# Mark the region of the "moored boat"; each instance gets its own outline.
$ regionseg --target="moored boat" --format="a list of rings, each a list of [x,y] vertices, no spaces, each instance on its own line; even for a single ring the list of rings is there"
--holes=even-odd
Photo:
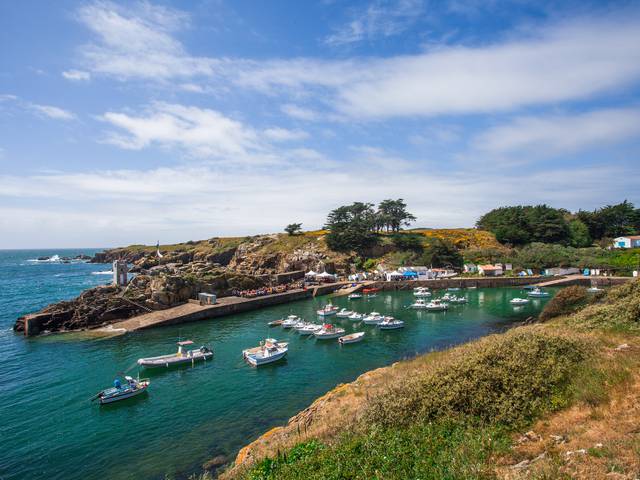
[[[202,345],[199,349],[187,350],[185,351],[184,347],[191,345],[195,342],[189,340],[177,342],[178,348],[177,353],[171,354],[137,359],[138,366],[139,365],[146,368],[163,367],[168,367],[178,365],[191,363],[192,364],[198,361],[205,361],[213,357],[213,352],[211,348]]]
[[[536,288],[530,291],[526,294],[530,297],[535,298],[539,298],[548,297],[549,293],[540,289],[541,288]]]
[[[427,303],[424,299],[418,298],[414,303],[410,305],[411,308],[418,309],[425,309],[427,304]]]
[[[308,323],[303,326],[302,327],[297,329],[298,333],[301,335],[310,335],[318,331],[322,328],[322,325],[312,323]]]
[[[340,308],[331,304],[327,304],[321,309],[317,310],[317,314],[322,317],[326,316],[335,315],[338,311],[339,309]]]
[[[435,299],[430,302],[426,304],[424,308],[429,311],[444,311],[448,309],[448,304],[444,302],[443,302],[439,299]]]
[[[524,305],[529,303],[529,300],[525,298],[513,298],[510,302],[511,305],[519,306]]]
[[[352,321],[358,321],[362,320],[364,315],[360,313],[356,312],[354,312],[347,318]]]
[[[348,318],[350,315],[354,313],[354,312],[345,308],[343,308],[338,312],[336,313],[336,317],[343,318]]]
[[[97,399],[101,405],[123,400],[137,396],[145,392],[150,384],[149,379],[135,379],[129,376],[125,376],[125,384],[122,384],[119,378],[114,379],[114,387],[103,390],[94,396],[91,400],[93,401]]]
[[[360,299],[364,296],[362,294],[358,293],[353,293],[349,295],[348,294],[348,299],[351,300]]]
[[[387,330],[403,328],[404,326],[404,321],[396,319],[392,317],[386,317],[376,326],[382,330]]]
[[[448,301],[454,304],[466,304],[468,301],[466,297],[461,296],[457,296],[453,295]]]
[[[280,319],[276,320],[273,321],[269,322],[268,321],[268,326],[273,327],[277,326],[281,326],[284,321],[284,319]]]
[[[285,357],[288,351],[288,343],[279,342],[274,339],[269,338],[261,341],[259,346],[252,348],[243,350],[243,357],[247,362],[253,366],[259,366],[277,361]]]
[[[364,316],[363,319],[363,323],[372,325],[376,325],[381,322],[384,318],[380,313],[376,312],[372,312],[369,314]]]
[[[347,344],[360,342],[363,338],[365,336],[365,332],[356,332],[351,334],[343,336],[338,338],[338,342],[341,344]]]
[[[301,321],[301,318],[296,315],[289,315],[286,319],[285,318],[281,324],[281,326],[286,329],[291,328],[292,328],[296,325]]]
[[[337,338],[344,335],[345,329],[337,327],[331,324],[324,324],[321,329],[312,334],[318,339],[332,339]]]

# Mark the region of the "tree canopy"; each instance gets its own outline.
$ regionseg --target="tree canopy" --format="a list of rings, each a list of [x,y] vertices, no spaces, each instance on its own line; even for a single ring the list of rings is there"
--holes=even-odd
[[[597,240],[603,238],[614,238],[620,236],[636,234],[640,232],[640,209],[635,209],[634,204],[626,201],[619,204],[606,206],[591,212],[580,210],[576,215],[578,219],[584,223],[587,227],[591,238]]]
[[[294,223],[287,225],[284,230],[286,232],[291,236],[298,234],[301,232],[302,223]]]
[[[532,242],[557,243],[568,243],[570,235],[569,225],[565,217],[566,211],[550,207],[546,205],[538,205],[536,206],[522,206],[500,207],[485,214],[477,221],[477,227],[493,232],[500,243],[515,245],[523,245]]]

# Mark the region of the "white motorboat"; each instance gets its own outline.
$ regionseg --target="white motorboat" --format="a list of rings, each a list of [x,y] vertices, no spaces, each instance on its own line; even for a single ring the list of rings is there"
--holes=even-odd
[[[359,321],[363,319],[364,315],[360,313],[356,312],[354,312],[347,318],[352,321]]]
[[[454,304],[466,304],[468,301],[466,297],[459,296],[452,296],[448,301]]]
[[[525,298],[513,298],[510,302],[511,305],[520,306],[525,305],[529,303],[529,300]]]
[[[322,327],[322,325],[311,323],[307,323],[306,325],[301,328],[297,329],[298,333],[301,335],[309,335],[313,334],[317,331],[319,331]]]
[[[404,326],[404,321],[395,319],[396,318],[390,317],[384,317],[383,321],[379,323],[378,324],[377,326],[382,330],[387,330],[403,328]]]
[[[343,318],[348,318],[350,315],[354,313],[354,312],[345,308],[343,308],[338,312],[336,313],[336,317]]]
[[[123,400],[137,396],[145,392],[150,384],[149,379],[134,379],[129,376],[125,376],[125,382],[124,386],[117,377],[114,381],[114,387],[103,390],[94,396],[90,401],[98,400],[101,405]]]
[[[353,293],[349,295],[348,294],[348,299],[351,300],[359,299],[363,298],[363,295],[359,293]]]
[[[417,299],[414,303],[410,305],[411,308],[418,309],[425,309],[427,304],[427,302],[423,299],[419,298],[421,299]]]
[[[371,293],[367,294],[367,299],[377,298],[377,294],[375,293]]]
[[[322,317],[334,315],[339,311],[339,307],[335,306],[331,304],[327,304],[326,306],[319,310],[317,310],[317,314]]]
[[[380,313],[376,312],[371,312],[371,313],[363,317],[363,323],[372,325],[376,325],[381,322],[382,322],[384,318]]]
[[[359,342],[362,340],[365,335],[365,332],[356,332],[342,337],[341,338],[340,336],[338,340],[340,344],[347,344]]]
[[[184,347],[191,345],[195,342],[189,340],[177,342],[178,348],[177,352],[172,354],[137,359],[138,366],[139,365],[146,368],[161,367],[167,367],[184,364],[194,363],[197,361],[205,361],[213,357],[213,351],[209,348],[205,346],[201,346],[199,349],[187,350],[185,351]]]
[[[439,299],[435,299],[430,302],[426,304],[424,308],[429,311],[444,311],[448,309],[448,304],[444,302],[443,302]]]
[[[414,296],[421,298],[427,297],[431,297],[431,292],[430,292],[428,287],[418,287],[414,289]]]
[[[332,339],[337,338],[345,334],[345,329],[337,327],[331,324],[324,324],[321,329],[312,334],[318,339]]]
[[[288,343],[279,342],[274,339],[269,338],[260,342],[260,346],[243,350],[243,357],[247,362],[253,366],[258,366],[275,362],[285,357],[288,351]]]
[[[541,288],[535,288],[527,293],[528,296],[534,298],[539,298],[548,297],[549,293],[540,289]]]
[[[451,291],[458,291],[461,289],[458,287],[450,287],[446,290]]]
[[[289,315],[286,319],[285,318],[281,324],[281,326],[286,329],[291,328],[292,328],[298,324],[301,320],[298,316],[294,315]]]
[[[588,288],[587,287],[587,292],[590,293],[598,293],[603,291],[603,289],[599,288],[596,286]]]

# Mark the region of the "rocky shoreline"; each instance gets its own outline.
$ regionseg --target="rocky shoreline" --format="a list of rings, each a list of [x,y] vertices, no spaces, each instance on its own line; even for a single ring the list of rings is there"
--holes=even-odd
[[[135,276],[125,288],[112,285],[91,288],[72,300],[54,303],[37,312],[16,319],[14,331],[24,332],[25,320],[36,319],[41,332],[56,332],[91,329],[108,326],[118,320],[126,319],[152,311],[170,308],[197,297],[197,293],[214,293],[220,297],[232,295],[234,291],[253,289],[287,283],[299,278],[309,269],[339,271],[347,269],[349,264],[345,257],[343,261],[325,247],[320,238],[314,237],[295,239],[299,248],[291,248],[291,240],[281,235],[264,235],[240,239],[227,239],[215,238],[198,242],[191,242],[159,248],[140,246],[110,249],[96,253],[90,263],[108,263],[118,260],[123,260],[130,264],[130,270]]]

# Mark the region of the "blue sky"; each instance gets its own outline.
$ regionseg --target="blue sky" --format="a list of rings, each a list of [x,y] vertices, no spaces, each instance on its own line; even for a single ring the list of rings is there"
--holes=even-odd
[[[228,235],[244,235],[278,231],[295,220],[309,229],[321,226],[328,210],[345,203],[403,197],[422,227],[472,226],[479,215],[497,205],[543,203],[574,210],[627,200],[640,204],[640,96],[640,5],[636,2],[568,2],[405,0],[362,2],[239,1],[125,2],[67,0],[2,2],[0,10],[0,248],[93,246],[182,241]]]

